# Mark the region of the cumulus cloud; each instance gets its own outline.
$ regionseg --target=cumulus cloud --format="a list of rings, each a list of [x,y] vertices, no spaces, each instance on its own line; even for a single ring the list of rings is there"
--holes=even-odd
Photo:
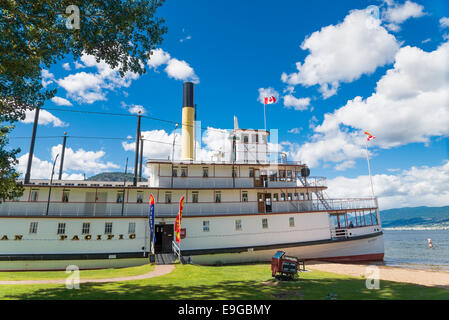
[[[68,126],[68,124],[63,122],[63,121],[49,112],[45,110],[40,110],[39,115],[39,119],[38,124],[41,125],[48,125],[52,124],[54,128],[55,127],[63,127]],[[24,123],[34,123],[35,111],[36,110],[27,110],[25,114],[26,114],[25,119],[20,122]]]
[[[56,96],[52,98],[51,97],[51,101],[57,105],[64,106],[72,106],[72,103],[68,100],[64,98]]]
[[[449,28],[449,17],[444,17],[439,20],[440,23],[440,27],[443,28]]]
[[[74,180],[79,180],[83,179],[83,173],[96,174],[106,170],[120,168],[120,166],[108,161],[105,162],[103,159],[105,155],[105,151],[87,151],[83,149],[73,150],[72,148],[66,147],[65,154],[63,179]],[[32,171],[31,175],[33,179],[50,179],[50,177],[53,165],[53,159],[55,159],[57,154],[61,155],[62,149],[62,144],[51,147],[51,161],[42,160],[33,155]],[[26,171],[26,168],[28,160],[28,153],[18,157],[18,162],[17,169],[23,176]],[[57,176],[61,156],[59,156],[56,162],[55,169],[55,176]]]
[[[400,29],[399,25],[411,18],[417,18],[421,17],[425,15],[424,8],[423,6],[411,1],[407,0],[404,4],[398,4],[391,2],[388,7],[383,13],[383,20],[384,20],[390,23],[389,28],[390,30],[395,31],[401,30]]]
[[[369,143],[373,146],[386,149],[415,142],[428,143],[431,137],[444,136],[449,136],[449,69],[449,45],[447,41],[434,51],[427,52],[415,47],[405,46],[397,53],[394,67],[388,71],[378,82],[374,93],[365,99],[358,97],[348,101],[346,105],[336,110],[332,113],[325,114],[323,122],[314,128],[314,133],[309,142],[295,148],[293,152],[299,159],[309,161],[311,166],[317,166],[321,161],[335,163],[341,170],[343,162],[366,156],[363,149],[364,143],[363,131],[367,130],[378,137]]]
[[[64,69],[68,71],[72,70],[71,69],[70,64],[69,63],[65,63],[62,65],[63,69]]]
[[[310,104],[310,98],[297,98],[290,94],[283,97],[284,101],[284,107],[289,108],[293,108],[294,110],[301,111],[307,110],[307,109]]]
[[[289,74],[283,72],[281,80],[291,86],[300,84],[306,87],[318,85],[324,98],[335,95],[341,82],[351,82],[358,79],[364,74],[372,74],[378,67],[393,63],[395,54],[399,49],[400,45],[396,38],[380,25],[381,21],[371,14],[371,10],[353,10],[347,15],[342,23],[325,27],[307,37],[301,45],[301,50],[310,50],[303,63],[297,61],[296,66],[298,72]]]
[[[54,82],[54,74],[53,74],[47,70],[46,69],[42,69],[41,72],[41,76],[42,78],[41,83],[44,88],[45,88],[50,84]]]
[[[441,166],[430,167],[426,166],[418,167],[413,167],[407,170],[402,171],[397,174],[376,174],[372,176],[375,194],[379,197],[379,205],[381,210],[391,208],[421,206],[425,205],[430,206],[443,206],[449,204],[449,161],[446,160]],[[337,177],[328,181],[328,188],[327,193],[331,198],[348,197],[372,197],[370,182],[368,174],[354,178]]]
[[[178,80],[191,81],[195,83],[199,83],[199,79],[194,70],[187,62],[183,60],[179,60],[171,57],[169,53],[159,48],[152,51],[152,54],[148,63],[149,67],[155,70],[161,66],[166,65],[164,70],[169,77]]]
[[[75,65],[77,69],[82,67],[84,68],[88,67],[95,68],[97,72],[84,72],[84,71],[69,75],[56,81],[59,85],[67,91],[67,95],[79,102],[84,103],[91,104],[97,101],[107,101],[106,92],[109,90],[113,90],[124,87],[129,87],[133,80],[138,79],[139,75],[136,73],[130,72],[126,72],[123,78],[121,77],[118,71],[118,67],[114,69],[109,66],[106,62],[102,61],[97,62],[94,56],[83,54],[80,59],[82,64]]]
[[[288,129],[288,133],[296,134],[300,134],[300,133],[302,130],[302,128],[293,128],[289,130]]]

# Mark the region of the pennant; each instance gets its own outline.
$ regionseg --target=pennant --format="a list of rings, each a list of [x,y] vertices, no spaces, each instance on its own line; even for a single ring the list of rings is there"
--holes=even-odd
[[[368,134],[367,141],[369,141],[376,138],[375,136],[374,136],[370,133],[366,131],[364,132],[367,136]]]
[[[183,195],[180,201],[178,214],[176,219],[174,229],[177,243],[180,244],[181,225],[183,206],[184,201],[184,197]]]

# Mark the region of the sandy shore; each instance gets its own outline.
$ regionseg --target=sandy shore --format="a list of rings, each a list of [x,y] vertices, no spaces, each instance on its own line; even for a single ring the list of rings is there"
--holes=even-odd
[[[409,269],[398,267],[378,266],[377,264],[375,267],[379,268],[379,276],[380,280],[384,280],[416,284],[425,286],[440,287],[449,290],[449,272],[441,271],[433,271]],[[329,263],[317,261],[313,261],[306,263],[306,269],[322,271],[348,275],[358,277],[363,276],[367,277],[374,271],[370,271],[367,267],[374,267],[374,265],[372,266],[360,264],[351,264]]]

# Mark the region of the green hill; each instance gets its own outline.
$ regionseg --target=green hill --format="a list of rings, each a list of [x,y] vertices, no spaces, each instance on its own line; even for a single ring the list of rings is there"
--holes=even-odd
[[[432,207],[423,206],[419,207],[410,207],[385,210],[381,211],[382,227],[414,227],[421,226],[426,227],[445,226],[449,226],[449,206],[437,207]]]
[[[86,180],[91,181],[104,181],[119,182],[123,182],[125,177],[125,174],[122,172],[104,172],[106,173],[101,173],[90,177]],[[126,180],[128,182],[132,182],[133,180],[134,175],[130,173],[126,173]],[[146,177],[142,177],[142,181],[146,181]]]

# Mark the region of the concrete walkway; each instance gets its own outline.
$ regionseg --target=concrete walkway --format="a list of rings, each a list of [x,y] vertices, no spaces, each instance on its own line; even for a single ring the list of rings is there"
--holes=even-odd
[[[109,278],[101,279],[80,279],[79,283],[98,283],[117,282],[122,281],[141,280],[164,275],[169,273],[173,271],[175,266],[173,265],[156,265],[154,270],[144,274],[140,275],[131,276],[125,277]],[[47,284],[65,284],[67,280],[63,279],[53,280],[30,280],[8,281],[0,281],[0,285],[16,285]]]

